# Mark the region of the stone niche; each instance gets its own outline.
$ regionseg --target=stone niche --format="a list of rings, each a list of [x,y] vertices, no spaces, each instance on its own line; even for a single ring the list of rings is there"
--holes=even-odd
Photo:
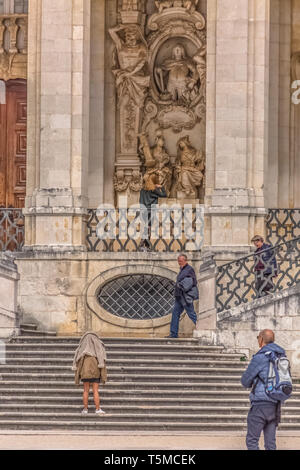
[[[138,202],[139,192],[142,188],[148,189],[154,184],[164,184],[169,198],[180,200],[203,201],[205,184],[205,132],[206,98],[206,20],[199,7],[204,5],[197,0],[156,0],[145,2],[141,0],[124,0],[119,2],[119,23],[113,28],[108,29],[116,47],[112,71],[115,77],[117,97],[117,119],[119,123],[116,138],[118,146],[115,162],[115,172],[114,185],[118,202],[121,197],[127,196],[130,202]]]

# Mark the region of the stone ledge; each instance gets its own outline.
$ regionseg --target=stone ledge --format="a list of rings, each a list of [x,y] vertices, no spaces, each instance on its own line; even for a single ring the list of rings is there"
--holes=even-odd
[[[156,261],[168,261],[177,260],[180,253],[158,252],[145,253],[143,252],[87,252],[86,249],[82,250],[80,248],[76,249],[70,249],[72,248],[63,246],[50,248],[50,247],[41,246],[37,251],[35,246],[34,250],[30,247],[24,247],[24,251],[15,253],[14,257],[16,261],[30,259],[38,260],[39,259],[44,260],[48,259],[59,260],[63,259],[79,261],[84,260],[99,261],[103,260],[116,261],[131,261],[135,262],[140,261],[147,261],[151,262]],[[201,253],[192,253],[187,255],[190,262],[201,261],[202,258]]]

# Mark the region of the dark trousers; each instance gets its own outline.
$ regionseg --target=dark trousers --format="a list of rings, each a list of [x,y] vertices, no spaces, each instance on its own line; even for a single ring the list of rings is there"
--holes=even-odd
[[[276,450],[276,428],[278,424],[278,412],[277,405],[272,403],[268,404],[262,404],[252,405],[249,412],[247,420],[248,429],[247,427],[246,445],[248,450],[259,450],[259,441],[262,431],[264,434],[265,450]]]
[[[257,292],[257,296],[260,297],[262,297],[266,295],[271,291],[273,290],[274,286],[274,284],[272,278],[269,278],[269,280],[266,276],[266,278],[258,279],[257,277],[256,281],[255,286]]]
[[[175,298],[175,304],[173,309],[171,322],[170,331],[170,335],[175,338],[178,337],[179,322],[181,314],[185,310],[190,319],[192,320],[195,325],[197,321],[197,315],[194,309],[194,307],[193,303],[189,304],[185,306],[182,305],[179,299]]]

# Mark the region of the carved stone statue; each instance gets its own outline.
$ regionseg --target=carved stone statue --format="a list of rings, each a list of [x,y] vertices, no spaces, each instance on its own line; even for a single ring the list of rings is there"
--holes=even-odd
[[[186,56],[185,47],[181,44],[177,44],[172,51],[172,58],[165,61],[160,67],[156,67],[154,72],[158,88],[162,95],[165,95],[164,99],[171,99],[176,102],[190,103],[195,97],[199,91],[198,85],[197,84],[199,80],[199,75],[195,64],[192,59]]]
[[[140,140],[141,144],[140,148],[143,152],[145,159],[146,172],[144,176],[144,181],[146,185],[148,180],[153,174],[157,175],[159,184],[163,185],[168,195],[171,189],[172,177],[172,171],[170,167],[170,157],[165,148],[165,141],[161,131],[159,130],[156,134],[156,138],[155,145],[150,148],[146,135],[144,134],[139,135]]]
[[[150,77],[146,69],[147,60],[148,56],[147,45],[138,26],[133,25],[131,26],[119,25],[109,30],[111,36],[116,45],[118,60],[118,67],[113,70],[115,77],[119,100],[126,96],[134,102],[139,108],[143,107],[150,81]],[[122,32],[124,37],[121,36]]]
[[[183,191],[187,197],[193,198],[197,197],[197,189],[201,186],[204,177],[205,163],[205,158],[202,152],[194,148],[190,142],[189,136],[185,136],[177,141],[178,156],[176,168],[177,178],[177,191]]]
[[[195,11],[197,5],[199,0],[156,0],[155,3],[159,11],[161,14],[163,10],[167,8],[176,7],[184,8],[192,13]]]
[[[206,46],[203,45],[197,52],[193,57],[193,60],[196,64],[197,71],[200,78],[200,90],[199,90],[202,95],[204,95],[206,79]]]

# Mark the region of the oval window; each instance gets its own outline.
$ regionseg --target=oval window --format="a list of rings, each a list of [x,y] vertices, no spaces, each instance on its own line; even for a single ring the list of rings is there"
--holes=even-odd
[[[146,320],[160,318],[171,313],[174,302],[174,293],[175,283],[171,280],[164,277],[147,274],[134,274],[119,277],[112,280],[103,285],[99,290],[97,296],[98,301],[103,308],[110,313],[119,317],[137,320]]]

